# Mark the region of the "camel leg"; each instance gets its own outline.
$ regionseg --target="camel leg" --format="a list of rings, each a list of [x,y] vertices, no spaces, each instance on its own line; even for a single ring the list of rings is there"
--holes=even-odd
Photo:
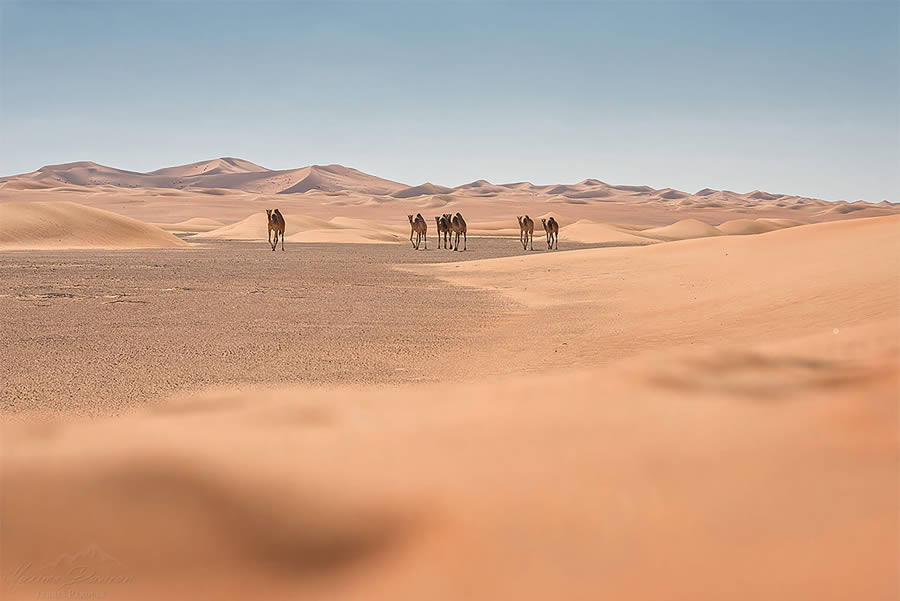
[[[270,228],[268,231],[268,242],[270,246],[272,242],[271,239],[272,235],[272,231]]]
[[[284,245],[284,240],[285,236],[284,232],[282,232],[281,237],[282,251],[284,251],[285,250]]]
[[[423,233],[424,245],[424,249],[427,250],[427,231],[424,235]]]
[[[277,250],[276,249],[278,238],[278,234],[276,230],[274,238],[274,244],[272,244],[272,246],[271,250],[273,251]]]
[[[467,250],[467,233],[465,233],[463,234],[464,238],[464,250]]]
[[[558,233],[554,235],[555,246],[556,250],[558,250]]]

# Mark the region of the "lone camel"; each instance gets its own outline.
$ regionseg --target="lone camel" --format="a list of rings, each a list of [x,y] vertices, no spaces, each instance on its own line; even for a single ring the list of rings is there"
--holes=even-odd
[[[409,220],[411,227],[411,231],[410,240],[414,249],[418,250],[421,242],[424,238],[425,244],[425,250],[427,250],[427,223],[419,212],[415,217],[408,215]],[[416,239],[413,243],[413,234],[416,234]]]
[[[438,240],[438,249],[441,249],[441,238],[443,237],[444,248],[447,248],[448,239],[450,235],[450,229],[449,231],[450,221],[443,215],[441,216],[435,216]]]
[[[558,250],[558,238],[559,226],[555,219],[551,216],[549,219],[543,218],[541,220],[547,236],[548,249],[553,249],[555,241],[556,245],[556,249]]]
[[[527,215],[523,216],[516,216],[520,226],[520,241],[523,245],[523,249],[527,250],[528,243],[531,242],[531,250],[533,250],[533,241],[534,221]]]
[[[277,247],[279,236],[281,236],[282,250],[284,250],[285,220],[277,207],[275,210],[267,209],[266,210],[268,221],[268,231],[269,243],[272,247],[272,251],[275,251]],[[272,240],[272,234],[273,230],[275,233],[274,244]]]

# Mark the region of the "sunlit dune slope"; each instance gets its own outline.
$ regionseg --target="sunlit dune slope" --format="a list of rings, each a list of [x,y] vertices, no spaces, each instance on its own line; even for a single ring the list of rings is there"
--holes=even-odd
[[[139,248],[165,248],[187,246],[185,242],[156,226],[106,211],[64,201],[43,202],[0,203],[0,250],[10,250],[52,248],[56,249],[73,248],[105,248],[116,249]]]

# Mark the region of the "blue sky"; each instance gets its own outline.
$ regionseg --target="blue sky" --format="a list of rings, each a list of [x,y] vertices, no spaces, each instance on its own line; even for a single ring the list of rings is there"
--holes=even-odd
[[[0,2],[0,175],[30,171],[45,164],[85,160],[141,171],[221,156],[238,156],[275,169],[336,162],[403,182],[455,185],[483,177],[492,181],[574,182],[592,176],[608,182],[695,190],[708,187],[747,191],[755,188],[831,199],[900,200],[900,9],[897,2],[354,2]]]

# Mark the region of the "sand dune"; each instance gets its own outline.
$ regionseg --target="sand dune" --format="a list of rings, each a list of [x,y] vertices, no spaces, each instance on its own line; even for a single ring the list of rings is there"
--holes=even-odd
[[[370,221],[335,218],[328,221],[311,217],[292,215],[286,219],[286,242],[321,242],[366,243],[400,242],[404,228],[400,226],[386,227]],[[256,213],[236,223],[196,234],[193,238],[200,239],[252,240],[254,241],[268,239],[267,216],[263,213]]]
[[[450,265],[411,266],[403,268],[418,274],[435,276],[458,285],[492,290],[537,312],[529,321],[542,324],[542,348],[517,345],[515,328],[509,325],[509,336],[475,361],[541,367],[602,364],[641,352],[687,345],[760,344],[803,335],[822,334],[828,346],[839,342],[830,334],[871,319],[897,319],[900,299],[900,257],[898,247],[900,216],[801,226],[752,236],[721,236],[636,247],[605,248],[554,253],[531,253],[522,256]],[[896,324],[879,329],[894,345],[899,339]],[[549,346],[556,350],[549,356],[545,351]]]
[[[212,230],[199,233],[193,237],[200,239],[207,238],[241,240],[253,240],[268,239],[268,224],[267,215],[263,212],[257,212],[236,223],[220,227]],[[310,229],[328,228],[328,221],[310,217],[292,216],[286,220],[286,236]]]
[[[438,186],[429,182],[427,182],[418,186],[410,187],[395,191],[391,195],[392,197],[399,198],[411,198],[425,195],[446,194],[453,192],[455,189],[442,186]]]
[[[713,226],[698,220],[692,219],[682,220],[670,225],[662,227],[648,229],[641,232],[642,236],[670,241],[722,235],[722,232]]]
[[[301,193],[315,189],[325,191],[352,191],[367,194],[387,194],[406,187],[402,184],[370,175],[357,170],[339,165],[329,165],[327,166],[312,166],[304,169],[309,171],[302,179],[292,186],[281,191],[282,194]]]
[[[69,202],[58,201],[54,202],[0,203],[0,249],[5,250],[83,248],[105,248],[116,249],[139,248],[166,248],[188,246],[185,242],[155,226],[113,213]]]
[[[338,165],[315,165],[296,169],[271,170],[242,159],[226,157],[213,160],[166,168],[144,173],[122,170],[87,161],[45,166],[34,172],[1,178],[2,186],[15,189],[53,187],[61,185],[106,186],[130,188],[231,189],[257,193],[302,193],[311,190],[334,191],[347,190],[368,194],[385,194],[404,188],[403,184],[370,175],[354,169]]]
[[[870,333],[872,346],[880,337],[882,347],[895,348],[900,340],[897,321],[900,293],[900,254],[897,250],[900,216],[802,226],[751,236],[721,236],[631,248],[614,248],[546,253],[452,265],[412,266],[405,268],[415,273],[436,276],[453,284],[492,290],[536,312],[527,322],[541,325],[541,347],[516,345],[516,325],[507,323],[508,336],[472,361],[546,369],[575,365],[592,366],[651,351],[683,347],[764,345],[802,336],[821,336],[809,349],[818,352],[842,345],[847,340],[839,337],[849,327],[886,319]]]
[[[561,228],[561,235],[567,240],[584,243],[605,244],[652,244],[657,242],[685,240],[723,235],[743,235],[758,234],[805,224],[800,221],[785,219],[740,219],[728,221],[716,226],[697,220],[683,220],[667,226],[656,228],[643,228],[635,229],[631,226],[598,223],[587,220],[581,220]]]
[[[412,266],[405,269],[432,274],[458,284],[500,290],[519,301],[541,306],[589,299],[609,303],[613,289],[596,285],[606,279],[601,273],[620,273],[625,261],[641,261],[642,267],[637,274],[632,266],[627,284],[629,302],[621,307],[629,313],[643,309],[681,315],[688,305],[723,303],[720,311],[725,310],[725,298],[746,296],[745,302],[727,312],[747,313],[749,303],[772,304],[777,292],[788,294],[796,306],[786,305],[785,310],[810,311],[810,306],[803,300],[820,304],[826,299],[844,298],[855,290],[860,291],[858,303],[880,301],[882,313],[890,315],[895,307],[891,304],[900,293],[900,253],[885,251],[898,249],[900,216],[800,226],[751,236],[726,236],[686,240],[673,244],[659,244],[641,248],[619,248],[580,250],[567,253],[548,253],[447,265]],[[836,302],[826,315],[817,305],[818,316],[826,320],[844,321]],[[642,287],[667,290],[666,298],[644,297],[638,291]],[[565,269],[566,286],[545,276]],[[681,281],[706,281],[703,288],[684,287]],[[778,271],[770,266],[788,255],[793,261],[780,261]],[[685,304],[678,311],[665,305],[676,302]],[[720,261],[714,257],[729,257]]]
[[[596,223],[585,220],[581,220],[575,223],[563,227],[560,234],[567,241],[572,241],[584,243],[610,243],[633,244],[651,244],[660,241],[639,235],[639,232],[630,231],[612,224]]]
[[[743,235],[764,233],[770,231],[803,225],[805,224],[801,221],[782,219],[758,219],[754,220],[746,219],[727,221],[716,228],[725,235]]]
[[[178,223],[168,224],[154,224],[166,231],[178,233],[192,233],[207,232],[224,226],[225,224],[217,220],[205,218],[193,218]]]
[[[573,184],[536,185],[528,182],[494,184],[482,179],[453,188],[430,183],[412,187],[339,165],[316,165],[295,169],[271,170],[241,159],[227,157],[143,173],[121,170],[88,162],[45,166],[32,173],[0,178],[0,202],[30,200],[69,200],[154,223],[172,223],[199,217],[230,223],[245,218],[248,212],[277,206],[286,214],[304,215],[327,220],[337,216],[361,218],[389,225],[397,217],[420,212],[430,221],[436,213],[461,211],[470,223],[509,220],[515,229],[515,215],[553,212],[564,226],[583,220],[599,223],[634,224],[659,227],[690,219],[712,224],[749,219],[789,219],[805,223],[891,215],[900,212],[900,205],[886,203],[834,202],[755,190],[745,194],[727,190],[704,189],[692,194],[670,188],[655,189],[649,186],[608,184],[592,177]],[[698,236],[696,223],[692,229],[683,225],[663,234],[667,240]],[[716,235],[708,227],[702,235]],[[766,229],[757,224],[752,230]]]
[[[146,173],[152,176],[173,176],[179,178],[189,177],[204,174],[209,175],[227,173],[245,173],[264,172],[269,170],[265,168],[246,160],[228,157],[216,159],[161,169]]]

